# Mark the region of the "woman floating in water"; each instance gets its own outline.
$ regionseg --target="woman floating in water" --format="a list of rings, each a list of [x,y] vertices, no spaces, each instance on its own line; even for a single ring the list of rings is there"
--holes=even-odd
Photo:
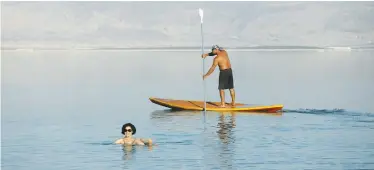
[[[151,146],[152,144],[152,140],[150,139],[141,139],[133,138],[133,136],[136,132],[136,129],[134,125],[130,123],[127,123],[122,126],[122,132],[121,132],[124,136],[124,137],[115,141],[115,144],[130,145],[146,145]]]

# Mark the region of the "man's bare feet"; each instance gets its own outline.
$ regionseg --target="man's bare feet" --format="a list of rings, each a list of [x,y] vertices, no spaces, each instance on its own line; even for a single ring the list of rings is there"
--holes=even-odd
[[[221,108],[225,108],[227,106],[225,104],[221,104],[219,107]]]
[[[234,107],[235,107],[236,103],[235,105],[235,101],[234,103],[233,101],[231,105]]]

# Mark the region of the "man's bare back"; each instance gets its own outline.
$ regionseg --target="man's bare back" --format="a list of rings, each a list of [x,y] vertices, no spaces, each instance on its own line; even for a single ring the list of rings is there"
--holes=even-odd
[[[222,50],[221,53],[216,56],[214,60],[217,60],[218,64],[220,70],[225,70],[231,68],[231,64],[227,53],[225,50]]]
[[[210,75],[214,70],[216,66],[218,66],[220,71],[218,88],[220,93],[221,102],[221,106],[219,107],[226,107],[224,93],[225,88],[230,90],[230,92],[232,100],[232,106],[235,106],[235,97],[234,84],[232,70],[230,61],[227,52],[217,45],[212,46],[212,52],[207,54],[203,54],[202,57],[204,58],[208,56],[212,56],[216,55],[216,57],[215,57],[212,65],[208,72],[203,76],[203,80],[204,79]]]

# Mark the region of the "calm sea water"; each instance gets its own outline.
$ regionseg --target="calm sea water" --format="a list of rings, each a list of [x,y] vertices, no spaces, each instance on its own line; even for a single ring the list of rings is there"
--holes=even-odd
[[[250,52],[230,51],[234,74],[237,102],[256,104],[284,104],[284,111],[278,114],[232,113],[207,112],[205,116],[200,112],[173,112],[151,103],[147,98],[152,97],[203,100],[202,62],[199,51],[180,51],[176,52],[150,51],[2,51],[2,89],[1,146],[2,170],[31,170],[52,169],[57,170],[78,169],[105,170],[118,169],[286,169],[374,169],[374,51],[350,52]],[[148,147],[126,147],[110,144],[116,139],[121,137],[120,130],[123,123],[132,122],[137,128],[136,137],[151,137],[158,146]],[[220,100],[217,88],[218,71],[216,70],[206,81],[207,100]],[[206,61],[206,72],[213,61],[209,57]],[[231,100],[227,91],[226,100]]]

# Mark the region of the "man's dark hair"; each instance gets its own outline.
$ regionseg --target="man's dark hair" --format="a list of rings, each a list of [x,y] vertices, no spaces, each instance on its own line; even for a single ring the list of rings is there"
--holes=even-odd
[[[127,123],[123,125],[122,128],[122,132],[120,133],[125,134],[126,127],[130,126],[129,127],[133,130],[132,131],[133,136],[136,132],[136,129],[134,125],[130,123]]]

